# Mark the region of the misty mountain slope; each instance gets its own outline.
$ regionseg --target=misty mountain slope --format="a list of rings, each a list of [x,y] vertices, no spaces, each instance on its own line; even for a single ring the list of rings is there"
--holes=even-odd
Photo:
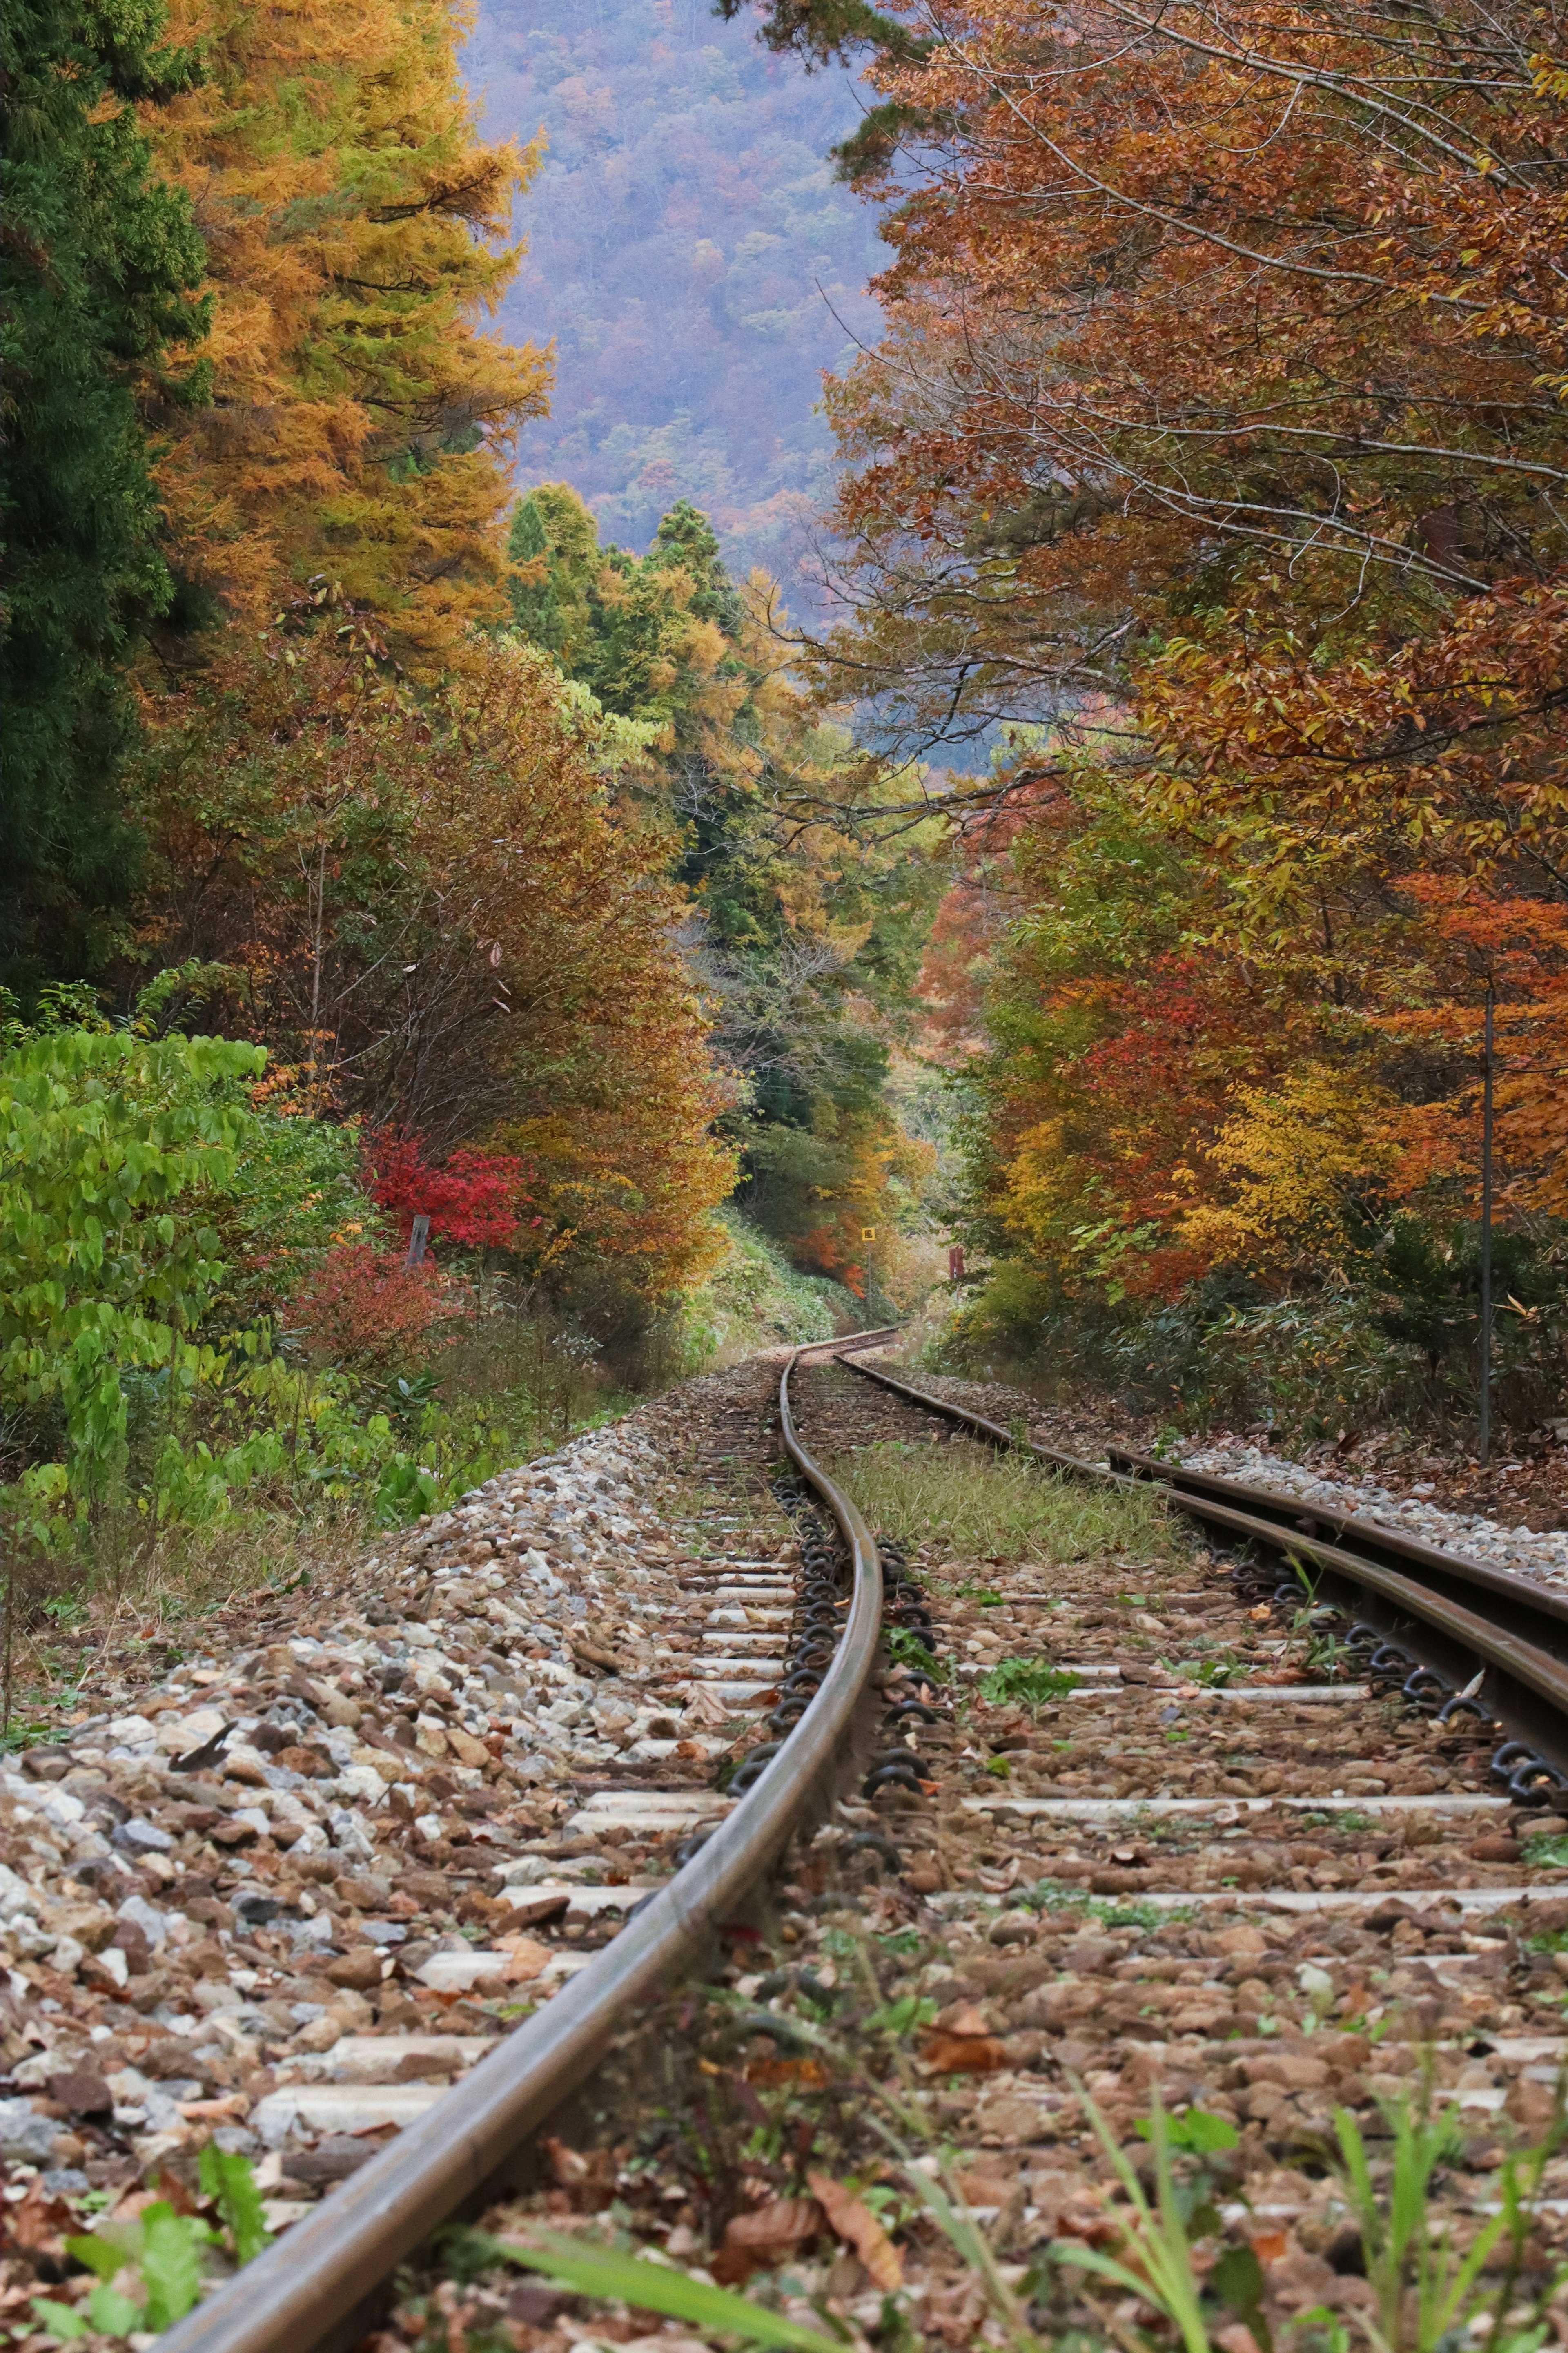
[[[482,0],[464,65],[491,133],[547,132],[550,154],[519,216],[531,249],[499,320],[508,337],[555,338],[558,373],[551,416],[525,432],[516,471],[520,484],[565,479],[595,510],[603,535],[641,551],[673,501],[687,496],[710,514],[735,572],[759,563],[788,575],[803,518],[826,496],[832,438],[817,413],[821,371],[844,364],[857,338],[874,339],[880,316],[864,284],[887,258],[871,209],[834,179],[827,151],[860,113],[848,74],[812,74],[760,48],[748,23],[721,24],[700,0],[588,0],[588,5]]]

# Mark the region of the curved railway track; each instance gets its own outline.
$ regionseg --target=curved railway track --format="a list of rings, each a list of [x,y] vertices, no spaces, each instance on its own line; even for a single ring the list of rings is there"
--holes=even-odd
[[[1021,1440],[1000,1425],[841,1353],[842,1360],[863,1377],[1005,1452],[1024,1451],[1048,1469],[1082,1480],[1152,1483],[1225,1547],[1279,1562],[1306,1581],[1281,1579],[1272,1588],[1285,1604],[1298,1607],[1308,1592],[1327,1605],[1354,1600],[1349,1644],[1381,1688],[1390,1684],[1447,1722],[1458,1713],[1505,1725],[1510,1737],[1499,1750],[1499,1774],[1510,1795],[1525,1803],[1547,1803],[1557,1789],[1568,1792],[1568,1599],[1536,1582],[1438,1548],[1363,1516],[1305,1504],[1300,1498],[1199,1472],[1117,1447],[1108,1450],[1109,1471]],[[1252,1579],[1262,1599],[1271,1589],[1265,1580]]]
[[[664,1991],[710,1948],[716,1931],[763,1876],[805,1816],[828,1794],[878,1649],[884,1597],[877,1546],[851,1499],[831,1482],[797,1440],[791,1409],[790,1376],[804,1349],[792,1356],[779,1381],[778,1409],[782,1442],[800,1478],[831,1514],[847,1556],[848,1588],[831,1646],[806,1641],[797,1683],[806,1702],[733,1809],[661,1890],[640,1905],[616,1938],[443,2099],[336,2190],[332,2197],[162,2339],[167,2353],[297,2353],[352,2336],[379,2287],[435,2228],[502,2180],[508,2160],[595,2065],[632,2011]],[[893,1336],[884,1330],[858,1336],[868,1346]],[[808,1598],[805,1631],[815,1633]]]
[[[775,2010],[784,2020],[829,1924],[862,1905],[868,1936],[918,1947],[918,1963],[875,1959],[882,1991],[938,2010],[923,2060],[934,2116],[984,2158],[963,2192],[995,2225],[998,2255],[1026,2254],[1047,2207],[1041,2149],[1089,2148],[1062,2069],[1087,2075],[1114,2126],[1159,2084],[1169,2102],[1214,2107],[1275,2158],[1314,2117],[1317,2094],[1366,2102],[1415,2062],[1411,2019],[1436,2049],[1486,2052],[1488,2082],[1443,2088],[1490,2134],[1532,2118],[1568,2041],[1519,2031],[1557,2017],[1562,1977],[1517,1925],[1532,1902],[1568,1911],[1568,1871],[1530,1871],[1513,1829],[1568,1785],[1568,1605],[1549,1591],[1355,1519],[1120,1451],[1107,1471],[1054,1452],[847,1353],[887,1344],[886,1331],[794,1356],[779,1381],[777,1429],[800,1485],[784,1502],[805,1541],[788,1669],[770,1690],[768,1736],[736,1778],[733,1804],[602,1950],[422,2117],[160,2341],[166,2353],[303,2353],[360,2336],[386,2282],[441,2223],[502,2193],[521,2151],[638,2011],[715,1955],[716,1936],[794,1844]],[[1130,1634],[1118,1568],[1022,1566],[981,1591],[902,1528],[875,1536],[846,1483],[817,1459],[867,1442],[928,1443],[935,1417],[983,1461],[1006,1451],[1122,1498],[1157,1482],[1212,1547],[1200,1584],[1182,1558],[1140,1570],[1145,1631]],[[1268,1662],[1262,1621],[1324,1635],[1334,1609],[1352,1673],[1327,1686],[1267,1681],[1256,1663],[1227,1687],[1165,1666],[1170,1632]],[[984,1696],[999,1632],[1022,1661],[1059,1664],[1062,1688],[1030,1715]],[[931,2342],[965,2342],[968,2284],[933,2258],[915,2306],[943,2317]],[[777,1577],[717,1584],[759,1623],[784,1603]],[[889,1673],[881,1636],[887,1558],[904,1661]],[[1368,2058],[1372,2011],[1389,2021],[1384,2077]],[[868,1698],[876,1681],[887,1704],[879,1732]],[[1351,1724],[1368,1757],[1346,1760]]]

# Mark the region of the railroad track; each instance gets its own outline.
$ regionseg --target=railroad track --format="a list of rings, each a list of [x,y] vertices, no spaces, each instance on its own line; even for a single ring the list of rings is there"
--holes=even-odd
[[[767,1711],[764,1736],[722,1798],[667,1754],[581,1795],[579,1826],[692,1834],[679,1868],[552,1996],[420,2117],[162,2340],[168,2353],[293,2353],[355,2340],[395,2272],[448,2220],[509,2194],[519,2158],[640,2011],[696,1969],[731,2003],[717,2036],[691,2012],[689,2059],[745,2103],[789,2073],[800,2033],[842,2032],[824,2094],[788,2093],[798,2160],[865,2170],[847,2115],[914,2064],[932,2133],[961,2150],[954,2182],[1006,2265],[1079,2229],[1100,2193],[1079,2084],[1125,2140],[1154,2096],[1230,2121],[1238,2149],[1215,2166],[1232,2235],[1267,2223],[1272,2318],[1320,2303],[1350,2312],[1358,2278],[1321,2163],[1305,2175],[1291,2161],[1339,2102],[1376,2131],[1376,2105],[1425,2067],[1466,2130],[1451,2174],[1454,2213],[1485,2210],[1508,2139],[1543,2130],[1565,2052],[1556,1946],[1568,1940],[1568,1870],[1532,1864],[1522,1832],[1544,1820],[1568,1750],[1568,1609],[1550,1593],[1379,1529],[1125,1453],[1100,1472],[847,1356],[845,1342],[791,1358],[775,1409],[724,1424],[755,1475],[784,1443],[798,1483],[780,1492],[775,1558],[799,1551],[798,1577],[763,1559],[684,1577],[718,1624],[732,1705]],[[954,1434],[944,1456],[974,1471],[1020,1451],[1131,1516],[1081,1554],[974,1560],[917,1525],[871,1531],[856,1503],[858,1447],[936,1460],[933,1419]],[[905,2254],[908,2320],[930,2345],[969,2342],[998,2290],[918,2231]],[[717,1936],[788,1855],[766,1937],[774,1968],[747,1968],[758,1934],[721,1952]],[[844,2253],[818,2281],[865,2327],[881,2306]],[[505,2308],[482,2283],[440,2306],[446,2343]],[[616,2177],[650,2245],[669,2235],[650,2170]],[[1163,1534],[1142,1500],[1156,1480],[1209,1543],[1199,1554]],[[729,2246],[736,2217],[677,2206],[698,2261]],[[843,1985],[841,1954],[856,1940],[881,2005],[868,2023]],[[1292,1660],[1310,1645],[1335,1655],[1334,1679],[1303,1683]],[[918,2026],[901,2057],[876,2040],[902,2004]],[[1024,1703],[1009,1697],[1008,1665],[1051,1670]],[[735,2056],[734,1999],[752,2001],[750,2055]],[[898,1661],[882,1652],[885,1562]],[[637,2117],[602,2128],[619,2151]]]
[[[294,2353],[362,2334],[384,2282],[437,2226],[505,2181],[509,2162],[602,2057],[631,2015],[658,1998],[700,1959],[808,1814],[828,1802],[879,1644],[884,1596],[877,1547],[851,1500],[828,1480],[795,1436],[789,1382],[796,1363],[822,1352],[807,1348],[793,1355],[778,1384],[778,1430],[801,1485],[788,1499],[805,1538],[799,1581],[756,1565],[686,1577],[688,1590],[708,1588],[715,1620],[794,1617],[797,1639],[793,1661],[766,1636],[766,1649],[709,1663],[732,1679],[721,1689],[731,1709],[763,1697],[772,1705],[775,1738],[752,1749],[737,1777],[738,1801],[720,1815],[684,1775],[639,1780],[626,1795],[608,1790],[579,1810],[574,1828],[603,1828],[594,1807],[618,1829],[655,1825],[693,1831],[673,1877],[633,1909],[616,1936],[458,2084],[258,2260],[164,2336],[166,2353]],[[868,1346],[895,1336],[885,1329],[854,1336]],[[721,1623],[725,1649],[738,1638]]]
[[[1258,1599],[1273,1595],[1296,1609],[1310,1595],[1325,1611],[1353,1599],[1346,1642],[1380,1690],[1392,1686],[1446,1723],[1458,1714],[1506,1726],[1510,1737],[1497,1748],[1498,1774],[1509,1794],[1525,1803],[1547,1804],[1562,1790],[1568,1809],[1568,1599],[1532,1580],[1441,1549],[1363,1516],[1304,1504],[1301,1498],[1239,1482],[1115,1446],[1108,1450],[1109,1474],[1073,1456],[1023,1440],[1001,1425],[844,1354],[841,1359],[863,1377],[1004,1451],[1024,1451],[1047,1468],[1079,1479],[1142,1482],[1161,1487],[1174,1506],[1228,1548],[1279,1563],[1294,1574],[1273,1582],[1253,1578]]]

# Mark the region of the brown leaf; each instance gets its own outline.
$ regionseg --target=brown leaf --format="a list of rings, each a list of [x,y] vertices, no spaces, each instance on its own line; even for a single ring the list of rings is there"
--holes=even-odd
[[[902,2285],[901,2259],[881,2224],[858,2197],[824,2173],[810,2173],[807,2181],[836,2234],[855,2249],[877,2289],[889,2294]]]
[[[790,2086],[798,2089],[826,2089],[831,2080],[829,2072],[821,2060],[809,2057],[784,2059],[758,2058],[748,2062],[742,2072],[745,2083],[764,2087]]]
[[[742,2284],[752,2272],[772,2267],[819,2234],[825,2222],[823,2210],[816,2199],[772,2199],[760,2207],[733,2217],[726,2227],[723,2242],[710,2266],[719,2284],[731,2286]]]
[[[40,2181],[35,2179],[21,2200],[4,2211],[4,2229],[7,2244],[30,2253],[61,2253],[63,2246],[61,2233],[77,2228],[71,2208],[62,2200],[53,2198],[44,2191]]]
[[[1002,2040],[993,2035],[958,2035],[933,2031],[929,2036],[921,2055],[926,2063],[942,2072],[981,2073],[996,2071],[1005,2065],[1005,2051]]]
[[[541,1974],[552,1957],[552,1948],[525,1935],[514,1935],[496,1939],[496,1948],[505,1952],[508,1957],[502,1974],[508,1982],[513,1984],[531,1981]]]
[[[715,1725],[727,1721],[730,1711],[710,1693],[694,1689],[687,1699],[681,1719],[685,1725]]]
[[[616,2161],[613,2151],[603,2147],[586,2154],[574,2149],[560,2138],[552,2137],[541,2142],[555,2183],[569,2198],[573,2210],[587,2213],[602,2210],[613,2198]]]

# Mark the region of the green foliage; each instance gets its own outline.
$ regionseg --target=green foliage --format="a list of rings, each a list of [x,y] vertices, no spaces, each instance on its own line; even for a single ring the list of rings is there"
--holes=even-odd
[[[0,839],[0,969],[24,987],[102,951],[91,921],[126,892],[136,847],[116,800],[115,774],[134,726],[121,669],[138,623],[168,605],[173,586],[156,543],[158,509],[130,380],[138,364],[158,369],[168,347],[205,334],[205,307],[189,298],[204,274],[205,254],[186,197],[157,178],[133,106],[189,83],[192,59],[160,47],[165,17],[158,0],[15,0],[0,27],[0,101],[6,235],[0,246],[0,359],[6,383],[5,462],[0,503],[6,579],[0,621],[0,723],[6,755]],[[164,399],[191,397],[203,379],[163,375]]]
[[[1064,1698],[1078,1688],[1082,1679],[1072,1672],[1055,1668],[1047,1661],[1016,1659],[1003,1661],[980,1678],[980,1690],[986,1700],[994,1704],[1016,1702],[1030,1706],[1037,1706]]]
[[[216,2204],[222,2222],[229,2234],[236,2259],[243,2266],[272,2242],[249,2160],[240,2152],[224,2152],[209,2142],[200,2154],[198,2179],[203,2194]]]
[[[900,2039],[931,2024],[937,2015],[938,2004],[928,1998],[907,1995],[872,2012],[862,2023],[861,2031],[886,2033]]]
[[[1163,2127],[1171,2147],[1201,2155],[1214,2154],[1237,2147],[1239,2136],[1236,2127],[1226,2119],[1197,2109],[1189,2109],[1181,2115],[1164,2117]],[[1159,2122],[1153,2116],[1137,2120],[1136,2129],[1141,2137],[1152,2142],[1155,2140]]]
[[[716,1360],[721,1362],[784,1342],[797,1345],[833,1337],[836,1332],[855,1329],[861,1318],[861,1303],[845,1286],[827,1278],[800,1273],[778,1243],[731,1206],[716,1213],[731,1244],[729,1255],[682,1307],[682,1337],[691,1367]]]
[[[179,2213],[168,2200],[153,2200],[131,2221],[101,2222],[93,2232],[67,2237],[66,2251],[96,2277],[83,2307],[37,2297],[32,2303],[38,2325],[56,2338],[68,2341],[89,2334],[121,2337],[143,2330],[160,2333],[174,2326],[196,2305],[202,2293],[204,2259],[208,2249],[219,2249],[241,2267],[272,2244],[249,2159],[241,2154],[222,2152],[210,2144],[201,2151],[198,2179],[203,2198],[216,2208],[221,2229],[196,2214]],[[142,2291],[140,2298],[127,2295],[113,2284],[128,2274]]]
[[[911,1630],[894,1627],[886,1629],[883,1639],[890,1659],[895,1664],[910,1666],[932,1683],[941,1683],[951,1680],[952,1670],[949,1664],[935,1658],[920,1634]]]
[[[120,2296],[117,2304],[134,2316],[118,2332],[133,2326],[160,2332],[172,2327],[195,2306],[201,2293],[203,2249],[219,2241],[219,2234],[199,2216],[178,2213],[167,2200],[149,2203],[134,2219],[123,2222],[105,2221],[95,2232],[67,2238],[67,2251],[98,2277],[101,2288],[112,2291],[111,2283],[128,2267],[135,2268],[146,2295],[140,2306]]]
[[[41,1417],[58,1409],[72,1493],[89,1503],[127,1466],[132,1392],[139,1375],[163,1380],[170,1399],[221,1377],[226,1360],[204,1332],[225,1271],[207,1205],[232,1186],[258,1123],[240,1090],[261,1073],[265,1057],[257,1047],[216,1039],[152,1038],[62,1026],[19,1037],[0,1057],[0,1397]]]
[[[521,2266],[542,2274],[574,2292],[605,2300],[618,2300],[712,2332],[739,2337],[742,2341],[782,2348],[782,2353],[842,2353],[841,2341],[805,2327],[742,2296],[692,2278],[673,2266],[540,2231],[526,2243],[497,2242],[495,2253]]]

